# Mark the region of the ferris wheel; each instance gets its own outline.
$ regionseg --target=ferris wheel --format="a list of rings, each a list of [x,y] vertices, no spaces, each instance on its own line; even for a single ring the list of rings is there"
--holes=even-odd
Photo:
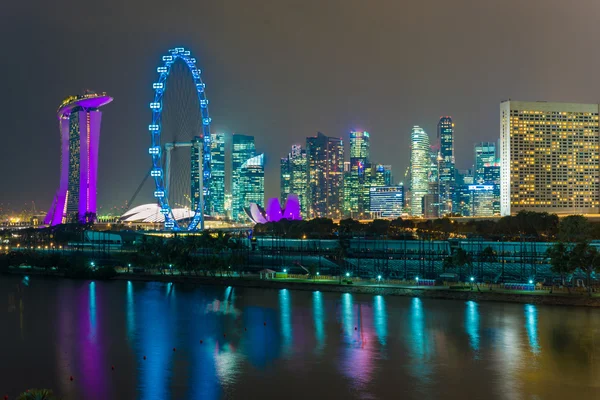
[[[148,151],[152,159],[152,167],[150,174],[155,183],[154,195],[160,207],[160,213],[164,215],[164,229],[169,230],[187,230],[191,231],[204,229],[204,212],[209,209],[204,199],[209,199],[211,169],[210,146],[210,126],[211,120],[208,110],[208,101],[205,94],[205,85],[201,78],[201,70],[196,67],[196,60],[188,49],[174,48],[162,57],[162,64],[157,68],[158,80],[153,83],[154,99],[149,105],[152,112],[152,122],[148,127],[151,138],[151,146]],[[187,218],[181,218],[182,210],[187,211]],[[177,208],[177,217],[172,209]]]

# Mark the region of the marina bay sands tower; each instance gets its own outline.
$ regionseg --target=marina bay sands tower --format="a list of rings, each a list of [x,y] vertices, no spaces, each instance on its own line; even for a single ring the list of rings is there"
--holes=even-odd
[[[100,94],[86,90],[85,94],[67,97],[58,108],[58,116],[61,140],[61,159],[59,188],[51,207],[44,221],[45,224],[52,225],[78,221],[85,222],[96,215],[97,177],[99,140],[102,114],[98,109],[114,100],[105,93]]]

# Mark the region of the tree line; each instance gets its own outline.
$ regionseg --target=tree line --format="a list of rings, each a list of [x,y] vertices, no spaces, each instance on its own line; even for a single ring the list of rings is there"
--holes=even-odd
[[[387,220],[377,219],[365,224],[353,219],[344,219],[337,223],[327,218],[318,218],[302,221],[283,220],[264,224],[257,224],[254,228],[254,235],[274,235],[285,238],[312,238],[331,239],[343,236],[398,239],[422,239],[445,240],[453,238],[461,238],[476,237],[496,241],[516,241],[526,239],[530,241],[578,241],[578,232],[577,225],[580,220],[586,220],[588,230],[587,235],[589,240],[600,239],[600,223],[590,221],[582,216],[569,216],[561,219],[555,214],[526,211],[522,211],[514,216],[506,216],[498,219],[462,221],[454,218],[444,218],[429,220],[401,219]]]

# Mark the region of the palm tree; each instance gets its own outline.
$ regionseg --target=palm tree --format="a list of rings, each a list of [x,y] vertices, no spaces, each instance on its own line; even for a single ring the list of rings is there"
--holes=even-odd
[[[31,389],[21,394],[17,398],[17,400],[58,400],[58,398],[53,394],[52,390],[46,389]]]

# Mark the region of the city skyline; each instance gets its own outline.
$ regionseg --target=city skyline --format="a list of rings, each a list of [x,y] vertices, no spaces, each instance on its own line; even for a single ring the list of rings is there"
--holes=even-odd
[[[132,1],[124,5],[111,2],[85,5],[94,20],[81,19],[81,9],[71,7],[49,19],[49,4],[31,9],[13,2],[3,10],[0,39],[11,58],[0,67],[9,96],[2,100],[1,108],[7,117],[1,133],[4,146],[13,149],[0,162],[2,170],[16,170],[4,178],[7,190],[0,199],[16,208],[35,200],[39,209],[49,209],[59,171],[46,166],[59,164],[59,144],[53,132],[55,103],[65,96],[89,87],[108,91],[116,100],[104,118],[99,164],[107,166],[116,158],[119,162],[100,171],[98,203],[105,209],[127,202],[147,171],[147,144],[148,106],[156,62],[165,49],[181,44],[194,51],[206,77],[214,132],[240,132],[255,136],[257,148],[266,153],[266,197],[278,196],[278,161],[291,145],[318,131],[338,137],[351,130],[366,130],[379,140],[373,141],[371,152],[375,160],[392,164],[398,180],[408,165],[408,155],[396,155],[409,145],[409,128],[416,123],[432,134],[439,115],[452,115],[456,124],[455,155],[458,169],[470,168],[473,142],[497,140],[499,120],[497,105],[504,98],[592,103],[596,102],[597,84],[593,79],[598,61],[594,53],[587,63],[572,63],[584,49],[592,47],[596,28],[590,10],[565,4],[535,1],[524,7],[510,0],[501,7],[438,3],[435,7],[413,3],[407,11],[398,4],[382,3],[367,8],[362,2],[351,0],[336,6],[306,2],[291,10],[282,4],[263,1],[258,8],[242,3],[198,5],[191,2],[184,18],[169,7],[159,16],[142,15],[140,3]],[[499,21],[508,18],[533,38],[545,38],[532,49],[514,30]],[[347,30],[346,20],[361,18],[375,21],[386,29],[374,30],[364,23]],[[365,50],[369,63],[348,63],[357,46]],[[422,33],[412,15],[427,15],[432,29]],[[558,33],[552,25],[577,20],[567,32]],[[326,28],[298,34],[296,28],[310,24]],[[551,51],[556,45],[564,49],[560,60],[555,61]],[[64,60],[77,59],[78,69],[65,68]],[[467,34],[457,26],[473,25],[473,34]],[[441,57],[462,61],[458,63],[438,63]],[[531,12],[539,6],[547,10],[543,16]],[[35,65],[37,79],[33,79],[31,70],[23,65]],[[86,38],[93,33],[97,35],[93,47]],[[206,24],[196,23],[200,13],[208,20]],[[48,39],[43,46],[37,38],[42,34]],[[407,49],[405,53],[395,51],[399,46]],[[145,187],[146,201],[152,200]],[[514,5],[520,12],[508,12]],[[518,69],[512,61],[520,60]]]

